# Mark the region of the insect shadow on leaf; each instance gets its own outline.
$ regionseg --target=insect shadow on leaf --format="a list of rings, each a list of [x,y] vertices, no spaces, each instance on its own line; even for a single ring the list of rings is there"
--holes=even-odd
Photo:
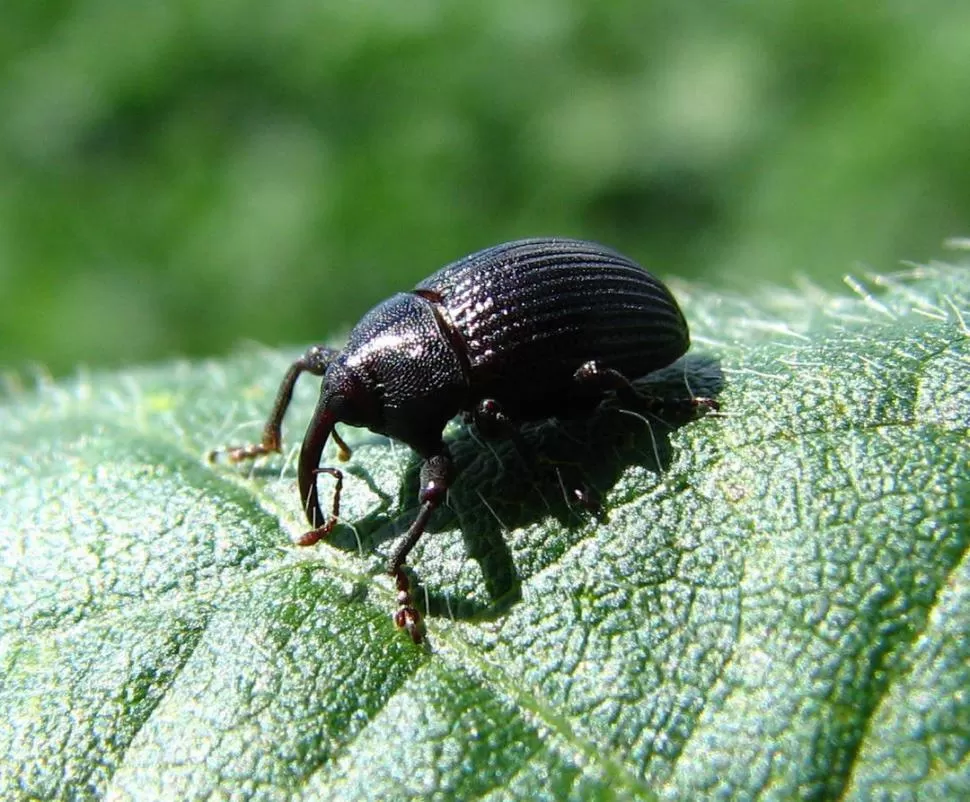
[[[608,516],[600,504],[629,466],[640,466],[657,475],[667,472],[673,456],[671,433],[699,417],[692,397],[715,399],[723,390],[724,378],[718,362],[708,356],[692,354],[634,383],[643,403],[635,405],[608,398],[587,418],[545,421],[521,426],[515,436],[498,440],[485,438],[474,426],[457,426],[448,442],[459,477],[449,492],[447,502],[433,514],[410,573],[415,601],[428,616],[465,620],[495,620],[521,599],[522,579],[554,563],[568,548],[586,536],[591,518],[608,525]],[[337,548],[370,550],[393,546],[414,519],[422,459],[411,453],[395,502],[377,490],[364,466],[354,466],[348,471],[384,498],[379,508],[353,523],[353,533],[339,525],[329,542]],[[440,564],[432,567],[434,551],[442,542],[433,535],[452,530],[460,531],[465,557],[478,564],[485,595],[454,588]],[[513,532],[552,517],[566,534],[532,553],[525,577],[519,572],[510,543]]]

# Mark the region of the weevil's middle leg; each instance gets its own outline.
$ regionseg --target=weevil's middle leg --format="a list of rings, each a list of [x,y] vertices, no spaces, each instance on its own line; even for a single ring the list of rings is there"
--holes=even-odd
[[[421,614],[416,608],[412,598],[410,581],[404,569],[406,559],[423,534],[432,514],[444,501],[454,476],[454,464],[443,444],[439,453],[426,460],[421,469],[419,499],[421,506],[416,519],[409,528],[403,540],[395,550],[388,564],[388,573],[396,580],[398,609],[394,617],[397,626],[406,630],[415,643],[422,642],[425,630]]]

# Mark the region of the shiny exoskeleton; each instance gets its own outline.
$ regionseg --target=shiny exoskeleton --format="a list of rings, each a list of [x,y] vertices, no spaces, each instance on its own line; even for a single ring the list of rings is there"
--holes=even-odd
[[[424,459],[420,477],[419,513],[388,563],[398,589],[397,623],[418,643],[424,637],[421,616],[413,605],[404,562],[424,531],[433,511],[442,503],[456,472],[441,433],[450,419],[461,412],[486,435],[508,433],[517,422],[587,414],[611,393],[631,400],[637,397],[630,381],[671,364],[689,349],[688,325],[666,286],[631,260],[599,244],[575,240],[546,238],[510,242],[475,253],[440,269],[409,292],[395,295],[368,312],[352,331],[344,350],[315,345],[289,367],[259,444],[226,449],[233,462],[281,450],[281,423],[298,377],[304,371],[323,377],[320,397],[301,448],[298,475],[301,498],[312,529],[297,541],[306,546],[329,534],[337,522],[342,475],[334,468],[321,469],[338,480],[330,516],[320,510],[316,480],[323,448],[332,435],[346,460],[350,452],[333,427],[338,423],[367,428],[407,444]]]

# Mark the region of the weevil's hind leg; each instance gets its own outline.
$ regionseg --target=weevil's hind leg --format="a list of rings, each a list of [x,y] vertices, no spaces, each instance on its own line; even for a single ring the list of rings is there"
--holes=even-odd
[[[304,371],[322,377],[340,351],[321,345],[316,345],[309,348],[301,357],[291,364],[279,387],[275,401],[265,426],[259,443],[240,446],[226,446],[209,452],[208,459],[213,462],[220,454],[226,454],[230,462],[238,462],[274,452],[280,452],[282,443],[281,426],[282,420],[291,401],[296,381]],[[345,454],[349,457],[349,451],[344,444],[341,451],[341,459]]]
[[[424,626],[420,612],[415,608],[411,593],[410,581],[404,569],[406,559],[423,534],[433,512],[444,502],[455,473],[453,461],[443,444],[439,453],[427,459],[421,468],[419,497],[420,507],[418,514],[402,541],[395,550],[388,564],[388,572],[395,580],[398,592],[397,599],[398,608],[394,618],[397,626],[406,630],[415,643],[420,643],[424,637]]]
[[[641,396],[636,390],[629,379],[620,372],[611,368],[605,368],[595,361],[588,361],[575,371],[573,378],[577,385],[583,390],[593,394],[605,394],[612,391],[623,404],[636,404],[640,402]]]
[[[603,367],[595,361],[590,361],[583,364],[574,374],[574,380],[583,388],[593,392],[606,393],[612,391],[623,406],[633,409],[643,409],[660,413],[664,411],[678,416],[695,414],[700,410],[716,412],[721,408],[716,399],[704,397],[678,397],[672,398],[646,395],[638,391],[627,377],[617,370]]]

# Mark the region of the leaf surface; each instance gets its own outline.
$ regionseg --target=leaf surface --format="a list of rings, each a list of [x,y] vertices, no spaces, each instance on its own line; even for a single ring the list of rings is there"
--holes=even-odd
[[[393,628],[394,591],[383,561],[414,515],[419,463],[406,448],[361,430],[342,429],[355,453],[347,466],[341,521],[330,542],[305,549],[289,545],[305,526],[295,486],[294,453],[314,400],[313,380],[300,386],[287,422],[286,455],[241,468],[206,463],[205,452],[224,443],[255,439],[291,354],[250,351],[228,361],[136,369],[9,393],[0,406],[0,588],[0,796],[12,799],[626,798],[951,798],[970,793],[970,588],[967,431],[970,418],[970,273],[938,265],[873,279],[871,290],[843,296],[765,292],[743,301],[679,288],[695,341],[693,354],[653,382],[718,394],[725,414],[685,423],[603,407],[591,420],[526,427],[527,450],[482,440],[457,423],[447,433],[461,476],[410,562],[429,613],[426,649]],[[573,503],[577,487],[602,497],[600,516]]]

